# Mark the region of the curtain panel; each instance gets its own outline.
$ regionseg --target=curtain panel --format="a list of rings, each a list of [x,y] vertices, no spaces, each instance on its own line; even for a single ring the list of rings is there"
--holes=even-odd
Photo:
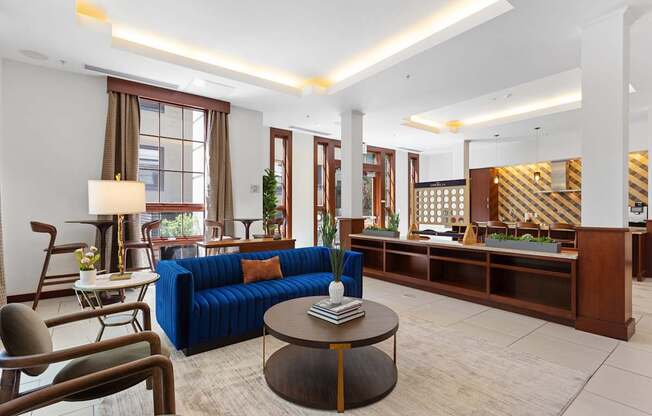
[[[121,174],[121,180],[138,181],[138,170],[140,119],[140,110],[138,96],[120,92],[108,91],[108,107],[102,168],[101,180],[114,180],[117,174]],[[125,240],[139,240],[139,215],[131,215],[126,219],[125,228]],[[117,244],[111,243],[117,241],[117,227],[113,226],[111,233],[110,252],[109,261],[105,264],[110,265],[111,272],[117,270]]]
[[[213,110],[208,110],[207,134],[206,179],[206,219],[222,221],[233,218],[233,199],[229,141],[228,114]],[[226,235],[233,235],[233,221],[224,222]]]

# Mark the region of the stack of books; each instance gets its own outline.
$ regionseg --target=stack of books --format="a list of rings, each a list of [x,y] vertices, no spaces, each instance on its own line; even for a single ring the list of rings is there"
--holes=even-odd
[[[308,312],[309,315],[337,325],[365,316],[365,311],[361,309],[362,301],[361,299],[344,297],[341,303],[337,304],[331,304],[329,297],[312,305]]]

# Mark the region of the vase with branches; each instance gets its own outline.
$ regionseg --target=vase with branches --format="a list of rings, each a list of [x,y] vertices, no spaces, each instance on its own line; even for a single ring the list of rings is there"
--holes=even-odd
[[[278,200],[276,195],[277,185],[278,185],[275,173],[271,168],[267,168],[263,177],[263,186],[262,190],[263,206],[263,226],[266,234],[271,236],[272,232],[273,222],[276,216]]]
[[[341,280],[344,270],[344,264],[345,250],[338,248],[330,248],[330,262],[333,280],[329,285],[329,290],[330,302],[333,304],[340,304],[342,301],[344,293],[344,286]]]

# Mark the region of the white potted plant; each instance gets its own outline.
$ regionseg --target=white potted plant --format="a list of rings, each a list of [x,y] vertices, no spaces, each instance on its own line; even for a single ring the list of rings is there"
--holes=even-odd
[[[333,278],[329,285],[329,290],[330,302],[333,304],[340,304],[342,301],[345,289],[341,279],[344,269],[344,261],[345,251],[338,248],[330,248],[330,260]]]
[[[80,281],[82,285],[91,285],[95,284],[97,271],[95,268],[95,264],[100,260],[100,255],[97,248],[93,246],[91,246],[88,252],[84,253],[82,248],[76,250],[75,254],[80,270]]]

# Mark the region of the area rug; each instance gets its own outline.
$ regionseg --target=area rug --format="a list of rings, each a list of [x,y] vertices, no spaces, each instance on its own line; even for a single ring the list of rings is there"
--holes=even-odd
[[[410,316],[402,317],[398,337],[398,383],[392,393],[381,401],[366,407],[346,411],[351,415],[390,416],[445,415],[449,416],[482,415],[496,416],[501,415],[559,415],[576,395],[588,379],[589,375],[551,363],[529,354],[507,350],[482,339],[472,337],[450,328],[441,328]],[[289,403],[275,395],[267,386],[262,373],[262,349],[261,338],[188,357],[179,352],[173,353],[176,389],[177,414],[185,415],[323,415],[336,413],[308,409]],[[103,415],[152,414],[152,395],[142,384],[105,399],[95,409]],[[271,351],[285,344],[268,337]],[[392,346],[391,341],[386,341],[378,346],[390,354]]]

